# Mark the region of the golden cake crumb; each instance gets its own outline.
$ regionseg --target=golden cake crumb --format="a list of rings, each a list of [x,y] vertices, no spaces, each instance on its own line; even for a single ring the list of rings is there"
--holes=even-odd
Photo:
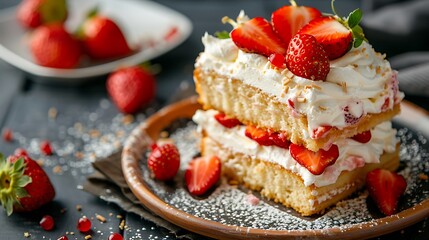
[[[39,166],[43,167],[44,165],[44,160],[43,159],[40,159],[36,160],[36,162]]]
[[[119,223],[119,228],[120,230],[124,230],[125,224],[125,220],[121,220],[120,225]]]
[[[122,119],[122,123],[125,125],[128,125],[134,122],[134,116],[130,114],[126,114],[128,115],[124,115]]]
[[[89,134],[91,137],[92,138],[96,138],[100,137],[101,134],[99,130],[95,129],[91,129],[89,132]]]
[[[80,160],[83,159],[84,155],[82,152],[79,151],[74,154],[76,158]]]
[[[24,232],[24,237],[26,238],[28,238],[32,235],[28,232]]]
[[[91,235],[87,235],[84,237],[85,239],[86,240],[92,239],[92,236]]]
[[[429,176],[423,173],[420,173],[418,176],[419,179],[424,180],[428,180],[429,178]]]
[[[61,174],[63,171],[61,166],[60,165],[56,165],[53,169],[53,172],[56,174]]]
[[[162,131],[161,133],[160,131],[160,137],[163,138],[167,138],[169,135],[170,134],[166,131]]]
[[[56,108],[55,107],[51,107],[48,111],[48,117],[54,120],[56,119],[58,112]]]
[[[103,223],[105,223],[107,221],[105,217],[99,214],[94,214],[96,215],[96,219]]]

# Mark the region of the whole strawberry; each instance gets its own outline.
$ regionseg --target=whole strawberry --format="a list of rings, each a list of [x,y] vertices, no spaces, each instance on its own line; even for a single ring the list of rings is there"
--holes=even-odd
[[[160,146],[156,146],[154,150],[150,154],[148,160],[148,167],[154,175],[155,178],[162,181],[167,180],[174,178],[177,173],[180,166],[180,154],[178,150],[175,145],[169,143]]]
[[[155,89],[156,85],[154,76],[146,70],[138,66],[128,67],[120,69],[114,72],[108,77],[106,85],[107,85],[107,90],[113,101],[121,112],[132,114],[136,112],[151,101],[155,95]]]
[[[321,45],[319,45],[315,37],[307,34],[296,34],[292,39],[289,45],[286,56],[286,63],[289,70],[296,75],[307,79],[316,80],[325,80],[330,70],[330,65],[328,57],[325,51]]]
[[[131,54],[132,50],[129,46],[125,37],[121,29],[113,20],[108,17],[96,14],[98,12],[92,12],[84,22],[78,32],[79,36],[82,40],[85,49],[89,56],[96,59],[108,59],[122,57]]]
[[[46,24],[57,22],[64,22],[68,16],[67,9],[66,0],[23,0],[19,6],[17,10],[17,18],[21,25],[27,28],[33,29],[39,26]]]
[[[44,25],[37,28],[32,34],[30,38],[30,49],[36,63],[46,67],[59,68],[73,68],[77,66],[82,54],[81,47],[77,39],[75,39],[65,30],[63,24],[57,24]]]
[[[55,195],[55,191],[48,176],[40,166],[33,160],[27,156],[10,156],[7,160],[0,153],[0,201],[2,205],[6,210],[7,214],[11,215],[13,211],[20,212],[26,212],[35,210],[39,208],[43,205],[53,200]]]

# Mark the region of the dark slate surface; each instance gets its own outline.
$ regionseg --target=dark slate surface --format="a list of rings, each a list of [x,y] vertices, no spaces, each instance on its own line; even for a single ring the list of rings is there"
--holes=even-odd
[[[84,179],[84,175],[80,174],[74,175],[69,171],[65,171],[62,175],[53,173],[51,165],[46,170],[55,186],[57,193],[55,201],[35,212],[27,214],[16,214],[7,218],[4,212],[0,210],[0,239],[12,240],[17,239],[24,239],[23,232],[31,232],[31,239],[56,239],[67,232],[75,232],[75,236],[69,235],[69,239],[82,239],[86,234],[80,234],[76,229],[77,219],[83,215],[93,217],[96,212],[108,218],[107,222],[103,224],[96,220],[92,221],[94,225],[92,235],[94,239],[106,239],[111,232],[124,232],[118,228],[120,220],[115,216],[120,215],[124,217],[127,225],[132,231],[124,233],[125,239],[176,239],[167,231],[133,214],[127,214],[113,204],[108,204],[104,201],[79,189]],[[0,61],[0,129],[10,128],[29,138],[49,139],[55,142],[58,138],[58,127],[71,124],[98,108],[101,100],[107,98],[104,83],[105,78],[78,87],[45,85],[33,82],[18,70]],[[194,25],[194,30],[191,36],[185,43],[165,55],[153,60],[153,63],[162,65],[162,71],[157,77],[158,86],[157,97],[159,102],[166,102],[171,97],[182,82],[186,82],[192,85],[192,72],[194,60],[198,53],[202,50],[201,37],[205,31],[212,33],[218,30],[230,29],[219,21],[224,15],[235,16],[242,8],[251,16],[258,15],[268,17],[272,11],[288,1],[266,0],[251,1],[245,0],[206,0],[202,1],[192,0],[160,0],[159,2],[183,13],[189,17]],[[426,239],[429,234],[428,220],[419,223],[402,231],[385,236],[379,239],[407,238],[412,239]],[[50,232],[43,231],[38,225],[38,220],[45,214],[51,214],[56,220],[56,228]],[[359,2],[354,0],[343,0],[336,3],[339,12],[346,13],[359,6]],[[61,115],[72,116],[68,118],[60,118],[65,122],[50,121],[47,116],[48,108],[56,107]],[[0,139],[0,152],[10,154],[20,144],[16,141],[8,144]],[[119,112],[113,107],[106,110],[99,121],[108,122]],[[429,109],[428,98],[416,98],[408,97],[415,103]],[[0,8],[6,8],[17,4],[18,0],[1,0]],[[317,4],[313,1],[300,1],[301,4]],[[76,205],[82,205],[82,211],[76,211]],[[329,6],[324,5],[323,11],[329,11]]]

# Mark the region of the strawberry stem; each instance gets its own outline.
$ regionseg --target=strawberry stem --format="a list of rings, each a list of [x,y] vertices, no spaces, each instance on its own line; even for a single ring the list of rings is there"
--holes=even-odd
[[[222,19],[222,23],[224,24],[228,23],[232,25],[234,29],[235,28],[238,26],[238,25],[239,24],[232,19],[227,16],[224,16]]]
[[[331,8],[334,14],[335,15],[340,16],[339,13],[338,15],[334,6],[334,4],[335,0],[332,0],[331,3]]]

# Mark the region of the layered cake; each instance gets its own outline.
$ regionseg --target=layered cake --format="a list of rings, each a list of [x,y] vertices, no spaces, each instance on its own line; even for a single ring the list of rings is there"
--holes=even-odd
[[[223,21],[233,23],[234,29],[228,34],[213,36],[206,33],[202,39],[205,49],[198,57],[195,64],[194,79],[200,102],[204,110],[197,111],[193,118],[202,133],[201,152],[203,156],[216,155],[221,159],[223,176],[257,191],[268,198],[292,208],[304,215],[310,215],[323,212],[327,208],[359,189],[365,184],[366,173],[375,168],[394,170],[399,166],[399,145],[389,119],[399,113],[403,94],[398,89],[397,75],[383,55],[375,51],[364,38],[358,23],[362,13],[356,10],[346,19],[335,15],[324,16],[315,8],[295,6],[294,1],[292,6],[286,6],[275,11],[269,21],[260,17],[249,19],[242,11],[235,22],[226,17]]]

